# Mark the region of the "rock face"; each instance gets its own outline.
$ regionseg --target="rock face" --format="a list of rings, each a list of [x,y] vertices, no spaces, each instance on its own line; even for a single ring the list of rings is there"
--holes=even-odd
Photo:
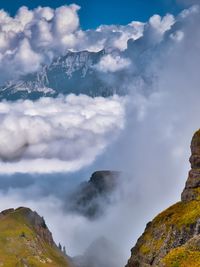
[[[65,201],[69,205],[68,209],[73,212],[79,213],[90,219],[95,219],[100,216],[104,212],[105,206],[109,205],[112,201],[112,197],[111,197],[118,185],[120,176],[120,172],[104,170],[105,171],[98,171],[94,172],[88,182],[84,182],[80,185],[78,189],[69,196],[69,201]]]
[[[186,202],[192,200],[196,199],[199,197],[200,189],[200,131],[197,131],[194,135],[191,144],[191,150],[192,154],[190,158],[191,168],[187,182],[184,190],[182,194],[182,201]]]
[[[22,207],[17,209],[12,209],[6,210],[0,213],[0,266],[11,267],[33,267],[31,266],[39,267],[43,266],[52,267],[71,267],[70,261],[57,247],[53,240],[51,232],[49,231],[43,218],[36,213],[27,208]]]
[[[191,150],[192,154],[190,158],[191,168],[188,179],[182,194],[181,201],[170,207],[153,219],[153,221],[147,224],[145,231],[138,240],[135,246],[131,251],[131,256],[126,267],[147,267],[151,266],[168,267],[200,267],[200,130],[194,134],[191,145]]]

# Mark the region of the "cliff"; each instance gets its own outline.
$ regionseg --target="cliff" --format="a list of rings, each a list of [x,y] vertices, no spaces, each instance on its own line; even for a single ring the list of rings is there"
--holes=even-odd
[[[133,249],[131,251],[131,256],[126,267],[147,267],[151,266],[170,267],[200,267],[200,130],[195,133],[191,143],[191,150],[192,154],[190,158],[191,168],[185,187],[181,196],[181,201],[170,207],[154,218],[152,222],[148,223],[144,232],[137,242]]]
[[[54,267],[70,267],[69,259],[59,250],[53,240],[51,232],[49,231],[43,218],[36,213],[27,208],[22,207],[17,209],[12,209],[6,210],[0,213],[0,266],[5,267],[39,267],[43,266]]]
[[[120,172],[105,170],[97,171],[93,173],[89,180],[89,181],[81,183],[79,187],[70,195],[68,200],[66,201],[66,205],[68,209],[72,212],[78,213],[90,219],[96,219],[100,216],[105,213],[105,206],[112,204],[111,197],[117,188],[117,187],[120,182]]]

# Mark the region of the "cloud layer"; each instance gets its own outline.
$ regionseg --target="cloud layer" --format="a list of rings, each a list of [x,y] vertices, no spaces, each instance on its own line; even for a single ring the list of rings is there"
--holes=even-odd
[[[40,172],[63,171],[72,171],[77,170],[93,162],[97,156],[103,152],[106,147],[117,135],[124,126],[124,111],[125,99],[115,96],[107,99],[99,97],[91,98],[83,95],[77,96],[71,94],[66,97],[52,98],[42,98],[35,102],[30,101],[6,102],[0,103],[0,121],[1,125],[0,132],[0,157],[1,161],[0,166],[0,172]]]
[[[1,83],[13,78],[16,78],[27,73],[33,72],[39,69],[42,64],[47,64],[51,62],[53,58],[65,54],[68,49],[78,51],[82,50],[97,51],[108,47],[124,50],[127,46],[127,40],[131,38],[136,39],[142,35],[143,27],[143,23],[133,22],[126,26],[101,26],[95,30],[90,30],[84,31],[80,29],[78,11],[81,8],[77,5],[73,4],[68,6],[62,6],[56,9],[54,9],[47,7],[39,7],[33,10],[30,10],[26,7],[21,7],[13,18],[3,10],[0,10],[0,77]]]

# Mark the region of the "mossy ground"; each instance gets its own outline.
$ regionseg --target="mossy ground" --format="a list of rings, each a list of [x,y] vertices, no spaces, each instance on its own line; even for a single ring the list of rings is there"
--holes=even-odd
[[[35,231],[32,226],[26,219],[21,210],[16,210],[3,217],[0,220],[0,266],[7,267],[22,267],[26,266],[31,267],[46,267],[44,266],[53,267],[68,267],[67,260],[62,254],[56,247],[52,247],[39,237]]]
[[[200,267],[200,251],[193,249],[189,249],[183,246],[173,249],[173,244],[176,243],[176,235],[173,234],[174,230],[181,233],[181,231],[188,232],[191,230],[191,225],[194,225],[200,217],[200,201],[198,200],[187,202],[179,202],[172,206],[167,209],[158,215],[147,227],[144,233],[137,243],[137,249],[141,255],[142,255],[146,258],[153,258],[160,253],[161,250],[164,250],[171,246],[172,251],[168,254],[163,262],[164,266],[169,267]]]
[[[166,227],[170,227],[171,225],[175,225],[176,227],[180,229],[184,226],[189,226],[197,221],[198,218],[200,218],[200,201],[196,200],[192,200],[194,201],[186,202],[179,202],[169,208],[161,213],[153,220],[153,224],[158,226],[162,224],[166,224]]]
[[[186,246],[182,246],[174,249],[169,252],[164,258],[162,261],[164,267],[200,267],[200,247],[192,248],[188,248],[187,245]]]
[[[162,261],[164,266],[169,267],[200,267],[200,252],[191,251],[186,249],[182,247],[180,247],[171,251]]]

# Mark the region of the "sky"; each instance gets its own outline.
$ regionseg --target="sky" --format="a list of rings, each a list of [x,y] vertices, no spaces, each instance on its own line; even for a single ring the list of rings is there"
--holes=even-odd
[[[73,1],[67,0],[22,0],[9,0],[5,1],[1,1],[0,6],[2,8],[9,12],[13,16],[19,8],[24,5],[32,9],[38,6],[49,6],[55,8],[64,5],[74,3],[78,4],[82,8],[79,12],[80,16],[81,25],[83,29],[88,29],[95,28],[102,24],[126,24],[134,20],[144,22],[148,20],[150,16],[154,14],[158,14],[162,16],[168,13],[177,14],[180,10],[180,6],[177,5],[175,0],[123,0],[125,1],[117,0],[101,0],[103,1],[95,0],[77,0]]]

